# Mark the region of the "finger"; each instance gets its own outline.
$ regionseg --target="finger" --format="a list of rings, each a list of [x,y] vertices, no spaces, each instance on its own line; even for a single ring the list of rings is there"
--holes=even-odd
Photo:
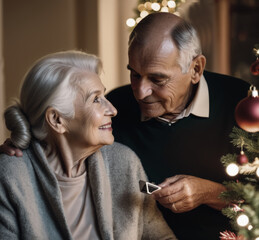
[[[0,153],[4,153],[8,155],[13,156],[15,155],[15,151],[11,148],[10,147],[5,145],[5,144],[1,145],[0,146]]]
[[[173,212],[175,213],[179,213],[182,212],[179,206],[181,206],[177,203],[179,202],[173,202],[175,203],[167,204],[163,204],[164,207],[169,209]]]
[[[168,186],[164,187],[160,190],[153,193],[155,198],[157,199],[172,195],[182,190],[183,188],[183,184],[182,186],[181,182],[176,182]]]
[[[171,210],[176,213],[178,211],[176,205],[176,203],[172,203],[171,206]]]
[[[20,149],[16,149],[14,150],[15,152],[15,156],[20,157],[24,156],[23,155],[23,153]]]
[[[165,205],[170,204],[183,200],[183,196],[181,192],[178,192],[164,197],[156,198],[156,199],[160,204]]]
[[[159,184],[159,186],[164,187],[168,186],[176,182],[180,179],[184,177],[184,175],[176,175],[172,177],[170,177],[165,179],[165,181]]]
[[[12,142],[10,138],[7,138],[4,142],[4,144],[0,145],[0,153],[4,153],[8,155],[13,156],[22,157],[23,155],[22,151],[18,148],[15,147]]]

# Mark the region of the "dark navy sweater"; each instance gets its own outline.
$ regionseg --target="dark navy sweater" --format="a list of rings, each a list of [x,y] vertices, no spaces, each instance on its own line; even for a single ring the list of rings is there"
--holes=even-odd
[[[229,135],[235,123],[234,114],[235,107],[242,98],[246,97],[249,84],[236,78],[209,72],[204,72],[204,76],[207,82],[209,91],[209,101],[210,109],[209,118],[204,118],[191,115],[178,121],[170,126],[166,123],[161,122],[154,119],[143,122],[140,121],[140,110],[129,85],[118,88],[109,93],[107,97],[118,110],[118,114],[113,120],[113,125],[115,140],[128,146],[135,151],[140,158],[144,168],[151,182],[160,183],[165,180],[165,178],[180,174],[190,175],[221,183],[228,178],[220,161],[221,156],[234,151],[232,144],[230,142]],[[223,216],[221,212],[213,209],[205,205],[203,205],[191,211],[184,213],[174,213],[164,207],[159,206],[166,220],[169,225],[180,240],[218,240],[220,232],[230,229],[229,222],[227,218]]]

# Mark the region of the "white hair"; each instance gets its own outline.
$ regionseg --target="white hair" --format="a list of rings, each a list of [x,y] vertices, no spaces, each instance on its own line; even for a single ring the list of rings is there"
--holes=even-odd
[[[77,84],[87,72],[92,72],[100,75],[101,67],[101,61],[96,56],[79,51],[65,51],[56,53],[50,54],[38,60],[32,67],[25,76],[20,93],[20,98],[17,103],[7,108],[4,113],[6,125],[11,132],[11,139],[13,144],[20,148],[27,148],[30,142],[32,135],[40,141],[45,139],[48,133],[45,118],[45,113],[48,108],[51,107],[55,108],[60,114],[64,118],[70,119],[74,117],[74,105],[73,101],[76,95],[76,91],[75,91]]]
[[[171,34],[171,36],[175,44],[179,51],[179,56],[178,63],[181,67],[182,73],[187,73],[191,63],[194,58],[202,53],[200,42],[198,35],[196,31],[191,24],[185,21],[181,21],[173,30]]]
[[[144,46],[147,44],[152,44],[150,32],[153,34],[156,34],[156,29],[161,32],[165,31],[170,30],[170,35],[173,43],[179,51],[178,65],[181,67],[182,73],[187,73],[191,63],[194,58],[202,53],[200,42],[197,32],[191,24],[183,19],[178,17],[173,14],[169,13],[160,12],[150,14],[138,23],[131,33],[129,37],[129,48],[136,42]],[[163,39],[161,36],[161,42]]]

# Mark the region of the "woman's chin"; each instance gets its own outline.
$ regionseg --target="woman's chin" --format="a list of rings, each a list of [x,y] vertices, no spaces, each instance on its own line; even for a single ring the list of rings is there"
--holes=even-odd
[[[102,143],[103,146],[108,145],[110,145],[114,143],[114,137],[113,136],[108,139],[105,139]]]

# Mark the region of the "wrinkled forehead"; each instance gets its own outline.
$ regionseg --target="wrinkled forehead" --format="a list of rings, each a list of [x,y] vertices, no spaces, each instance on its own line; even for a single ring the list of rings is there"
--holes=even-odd
[[[137,37],[133,39],[132,40],[129,46],[129,50],[128,52],[129,54],[137,50],[138,51],[147,51],[162,50],[166,51],[167,50],[171,50],[174,46],[173,40],[172,39],[169,33],[164,33],[157,36],[158,35],[149,34],[146,36],[142,38],[139,38]]]
[[[93,72],[86,72],[82,74],[79,81],[77,81],[77,89],[78,93],[84,93],[85,95],[89,95],[91,92],[96,91],[105,91],[105,88],[98,74],[97,74]]]
[[[173,65],[175,65],[177,61],[178,54],[178,50],[173,43],[172,39],[170,37],[166,36],[160,36],[160,38],[151,39],[147,42],[138,42],[133,41],[130,46],[128,54],[129,54],[129,66],[134,67],[137,65],[143,67],[145,67],[152,64],[153,65],[157,63]]]

